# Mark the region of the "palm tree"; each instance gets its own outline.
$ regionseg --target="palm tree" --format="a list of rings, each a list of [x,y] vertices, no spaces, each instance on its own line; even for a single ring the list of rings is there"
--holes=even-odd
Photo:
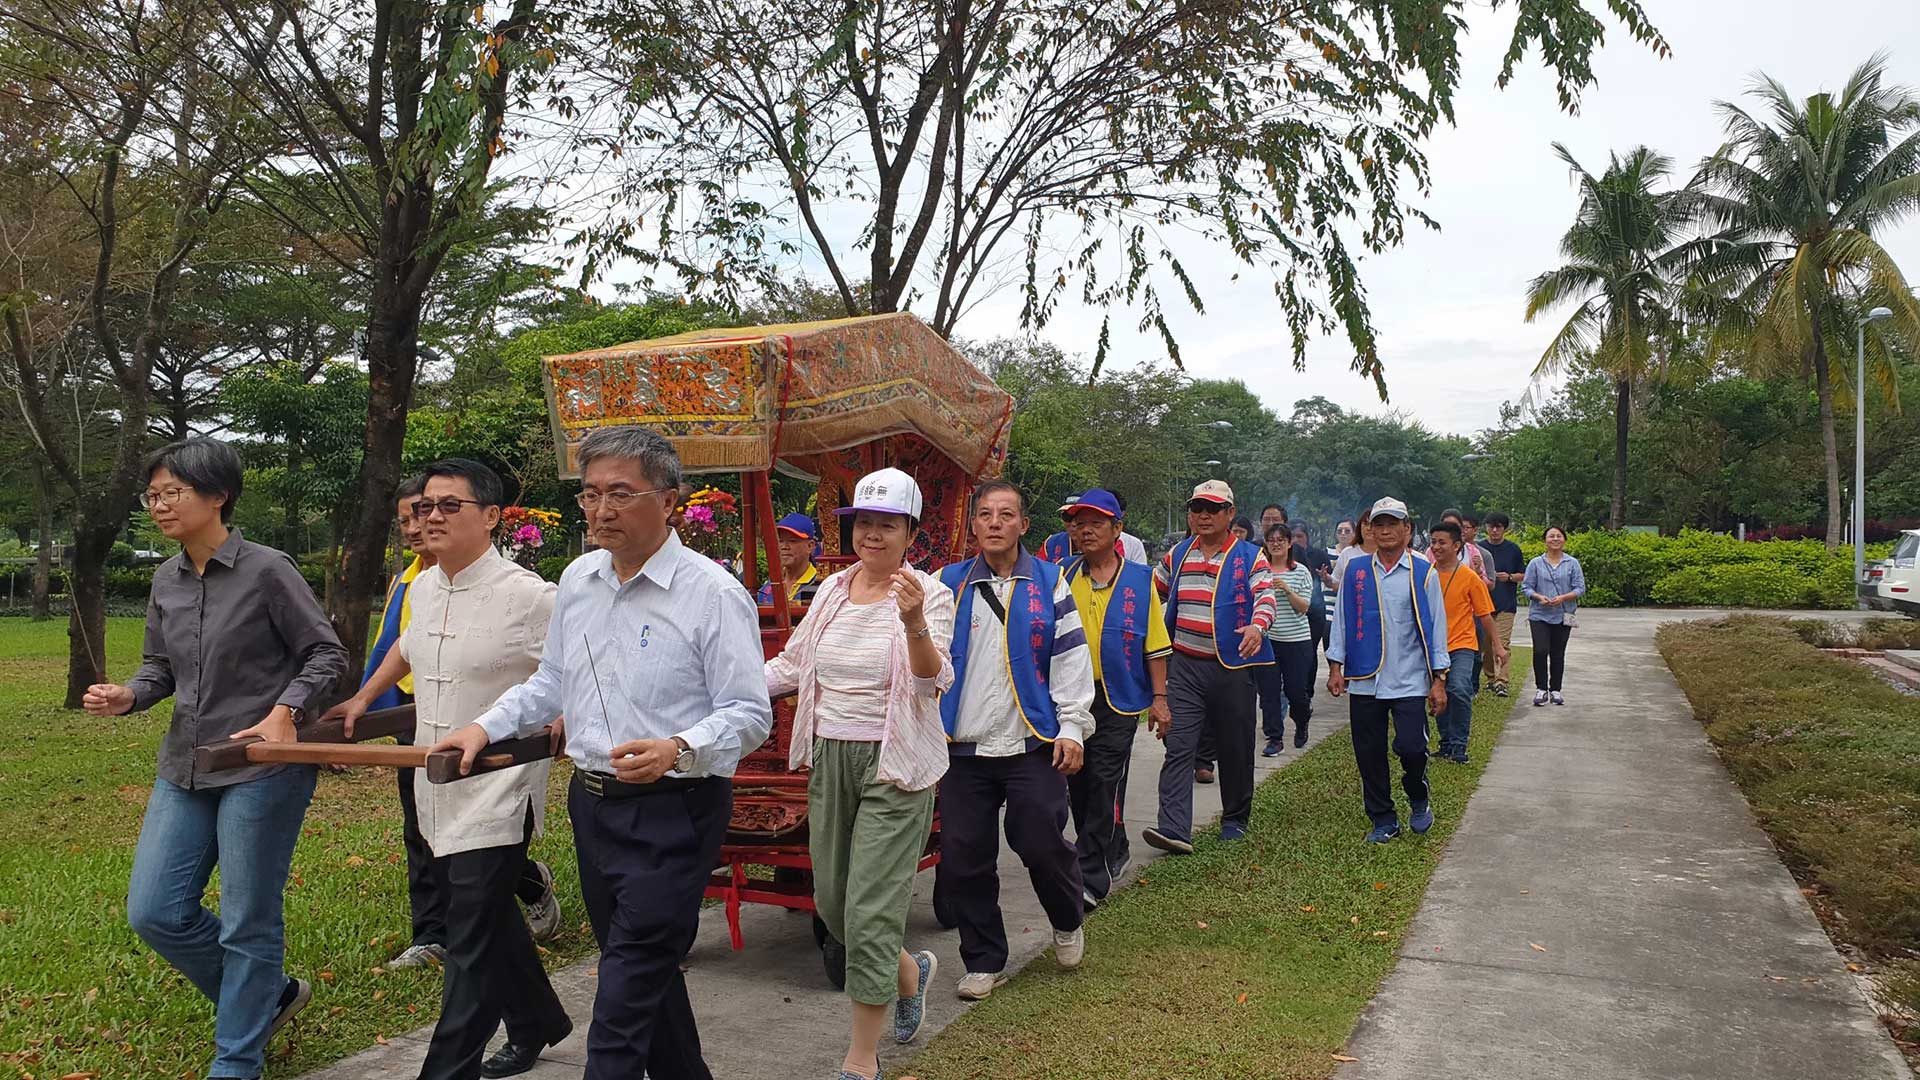
[[[1706,190],[1701,206],[1706,218],[1741,238],[1704,262],[1701,273],[1716,280],[1723,300],[1714,337],[1714,354],[1741,348],[1755,370],[1811,377],[1818,398],[1826,465],[1828,546],[1837,549],[1842,537],[1842,500],[1834,411],[1836,381],[1844,394],[1850,382],[1844,362],[1835,372],[1829,358],[1851,354],[1853,313],[1878,305],[1892,309],[1894,320],[1878,324],[1871,339],[1877,382],[1892,401],[1891,339],[1920,345],[1920,310],[1899,269],[1873,235],[1920,207],[1920,102],[1908,90],[1884,84],[1885,56],[1877,55],[1854,71],[1842,92],[1795,99],[1779,81],[1758,74],[1753,89],[1770,116],[1762,119],[1731,103],[1718,103],[1729,139],[1702,167],[1696,182]]]
[[[1656,191],[1655,186],[1671,172],[1671,160],[1643,146],[1623,156],[1611,155],[1607,170],[1597,179],[1581,165],[1564,145],[1554,143],[1555,153],[1570,166],[1581,192],[1579,211],[1559,245],[1566,264],[1535,277],[1528,287],[1526,321],[1569,302],[1579,302],[1545,350],[1533,374],[1536,380],[1578,364],[1603,372],[1613,381],[1616,400],[1614,462],[1610,528],[1620,529],[1625,515],[1629,425],[1633,390],[1660,370],[1671,335],[1675,333],[1686,270],[1707,242],[1681,239],[1691,218],[1689,193],[1680,190]]]

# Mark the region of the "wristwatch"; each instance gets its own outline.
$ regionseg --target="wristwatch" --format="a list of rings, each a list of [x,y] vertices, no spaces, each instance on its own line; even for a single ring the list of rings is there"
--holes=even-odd
[[[680,749],[674,760],[673,770],[682,774],[690,774],[695,764],[695,752],[684,740],[676,736],[672,740]]]

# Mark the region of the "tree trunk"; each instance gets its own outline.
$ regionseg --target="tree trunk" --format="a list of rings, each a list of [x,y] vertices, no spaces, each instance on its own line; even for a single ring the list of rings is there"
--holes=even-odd
[[[104,574],[106,560],[121,530],[118,521],[99,522],[83,518],[77,525],[74,564],[70,582],[69,648],[69,675],[64,707],[71,709],[80,709],[88,686],[106,681],[106,667]]]
[[[1628,462],[1628,441],[1631,401],[1630,396],[1631,386],[1629,380],[1616,380],[1616,403],[1614,461],[1610,518],[1610,529],[1617,531],[1623,527],[1626,511],[1626,478]]]
[[[1843,541],[1844,519],[1833,396],[1828,360],[1820,335],[1820,327],[1815,321],[1812,354],[1813,375],[1818,402],[1826,475],[1827,507],[1827,545],[1830,551],[1838,551]]]
[[[36,622],[51,620],[51,580],[53,560],[54,495],[52,482],[43,463],[36,458],[34,465],[36,504],[36,533],[38,544],[32,580],[31,619]]]
[[[419,304],[390,296],[384,306],[377,290],[365,346],[369,375],[369,400],[361,469],[353,501],[348,508],[342,546],[341,563],[328,605],[333,627],[349,654],[349,678],[357,683],[366,656],[368,627],[373,599],[380,591],[394,509],[393,493],[397,487],[408,411],[417,368],[417,336]]]

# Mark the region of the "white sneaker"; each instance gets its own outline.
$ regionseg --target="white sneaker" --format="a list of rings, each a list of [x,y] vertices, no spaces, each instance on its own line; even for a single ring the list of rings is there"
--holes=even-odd
[[[545,863],[536,861],[532,865],[545,882],[545,892],[537,901],[527,906],[525,915],[534,941],[547,941],[555,937],[561,928],[562,913],[555,889],[551,870]]]
[[[1085,951],[1084,926],[1068,932],[1054,931],[1053,938],[1056,950],[1056,960],[1061,968],[1070,970],[1078,967],[1083,960]]]
[[[972,1001],[984,1000],[998,987],[1005,984],[1010,977],[1002,970],[994,973],[969,972],[958,982],[957,993],[961,999]]]
[[[1537,692],[1534,696],[1533,705],[1539,707],[1547,705],[1549,701],[1549,692],[1542,690]]]
[[[389,969],[399,969],[426,966],[443,966],[445,959],[444,945],[428,943],[411,945],[384,965]]]
[[[1563,694],[1558,691],[1553,691],[1551,695],[1552,704],[1559,706],[1565,705],[1565,700]]]

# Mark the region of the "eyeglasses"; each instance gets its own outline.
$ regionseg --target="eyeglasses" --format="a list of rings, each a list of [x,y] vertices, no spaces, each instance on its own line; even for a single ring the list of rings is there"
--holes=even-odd
[[[640,492],[618,491],[603,493],[587,491],[576,494],[575,499],[578,506],[587,511],[594,511],[604,503],[607,508],[617,513],[626,509],[642,497],[670,490],[663,487]]]
[[[176,504],[183,498],[192,493],[193,489],[186,487],[174,487],[158,492],[146,491],[139,495],[139,503],[145,509],[151,510],[156,504],[161,504],[171,506]]]
[[[465,500],[452,497],[447,497],[436,500],[420,500],[413,503],[411,507],[414,518],[424,519],[430,516],[436,509],[445,517],[451,517],[459,514],[463,505],[486,505],[476,500]]]

